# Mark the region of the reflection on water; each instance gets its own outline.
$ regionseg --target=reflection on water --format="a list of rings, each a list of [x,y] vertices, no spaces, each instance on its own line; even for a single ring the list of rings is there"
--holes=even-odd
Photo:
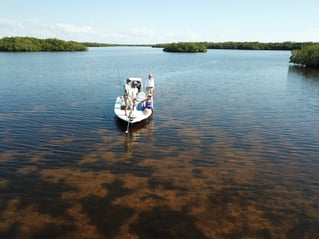
[[[314,74],[309,75],[287,65],[286,52],[214,51],[188,59],[189,55],[166,54],[154,49],[143,49],[141,62],[136,62],[144,71],[144,64],[154,58],[169,65],[157,77],[156,108],[153,120],[143,128],[132,129],[127,136],[117,124],[112,113],[115,96],[97,75],[95,80],[89,83],[86,76],[76,75],[83,88],[74,83],[74,78],[64,80],[68,87],[55,93],[61,97],[54,101],[37,96],[37,102],[11,108],[17,100],[11,96],[10,83],[3,80],[6,90],[1,90],[0,105],[0,172],[0,238],[209,238],[317,238],[319,234],[319,180],[318,176],[319,140],[319,96],[318,75]],[[110,48],[110,52],[102,49],[87,52],[94,72],[107,70],[94,61],[95,57],[103,61],[104,57],[116,57],[112,53],[116,48]],[[182,84],[185,80],[181,67],[191,64],[194,69],[187,68],[188,79],[195,80],[199,73],[202,84]],[[235,75],[224,69],[225,61],[230,61],[236,71]],[[189,93],[191,89],[195,92],[189,97],[178,90],[181,85]],[[138,51],[134,49],[126,56],[135,55]],[[56,100],[68,103],[55,105]],[[280,59],[273,65],[273,58]],[[76,74],[72,69],[67,75]],[[203,68],[203,74],[195,67]],[[219,77],[225,73],[222,82]]]
[[[292,65],[290,66],[289,67],[289,73],[292,74],[294,73],[302,75],[306,78],[304,79],[311,79],[315,81],[318,81],[319,73],[317,69],[311,69],[302,66]]]

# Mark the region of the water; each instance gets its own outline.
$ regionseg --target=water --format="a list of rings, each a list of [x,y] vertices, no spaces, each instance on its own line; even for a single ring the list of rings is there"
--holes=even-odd
[[[249,51],[211,50],[203,54],[185,54],[163,53],[161,49],[125,47],[92,48],[87,52],[63,53],[0,53],[0,238],[290,238],[319,238],[319,175],[319,73],[288,65],[290,51]],[[152,121],[144,127],[132,130],[127,137],[114,118],[113,107],[116,96],[120,94],[123,81],[129,76],[147,77],[149,72],[153,73],[156,82],[155,103],[155,113]]]

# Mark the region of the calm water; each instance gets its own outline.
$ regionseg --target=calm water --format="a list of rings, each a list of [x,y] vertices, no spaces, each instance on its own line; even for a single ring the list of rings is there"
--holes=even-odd
[[[319,72],[305,70],[289,65],[290,51],[250,51],[210,50],[204,54],[184,54],[164,53],[159,48],[115,48],[91,48],[88,52],[66,53],[0,53],[0,238],[171,238],[319,238]],[[147,77],[149,72],[153,73],[156,83],[154,119],[143,128],[132,130],[127,137],[114,119],[113,108],[115,97],[121,93],[121,83],[129,76]]]

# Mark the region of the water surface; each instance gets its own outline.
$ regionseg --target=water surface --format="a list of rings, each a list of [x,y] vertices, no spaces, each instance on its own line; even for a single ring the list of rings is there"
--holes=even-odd
[[[92,48],[87,52],[59,53],[0,53],[0,238],[232,238],[317,238],[319,234],[319,175],[319,73],[289,65],[290,51],[251,51],[211,50],[203,54],[187,54],[165,53],[160,49],[125,47]],[[132,129],[127,137],[114,119],[113,106],[116,96],[121,94],[123,81],[129,76],[147,77],[149,72],[153,73],[156,82],[155,103],[155,113],[152,121],[143,128]]]

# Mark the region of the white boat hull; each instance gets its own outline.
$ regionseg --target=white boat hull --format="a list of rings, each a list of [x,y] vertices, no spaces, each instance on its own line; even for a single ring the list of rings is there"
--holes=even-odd
[[[141,109],[140,105],[141,103],[139,102],[138,101],[134,107],[134,109],[130,115],[131,110],[129,108],[127,111],[127,115],[125,115],[124,103],[124,99],[122,96],[118,96],[116,99],[114,107],[114,112],[117,118],[121,120],[130,124],[135,124],[140,123],[145,121],[151,117],[153,113],[153,112],[152,108],[145,112],[145,111]]]

